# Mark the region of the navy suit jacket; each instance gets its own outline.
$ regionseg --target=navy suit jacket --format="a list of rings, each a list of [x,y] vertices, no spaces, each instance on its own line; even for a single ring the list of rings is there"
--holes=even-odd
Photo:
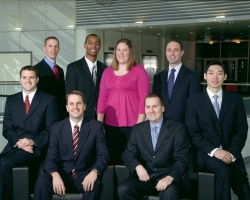
[[[47,173],[53,172],[70,173],[74,168],[77,175],[86,175],[93,169],[97,169],[101,176],[109,164],[110,158],[106,143],[106,140],[104,132],[102,123],[96,120],[92,119],[90,120],[86,117],[84,117],[80,130],[78,145],[75,160],[73,154],[73,136],[70,122],[68,118],[55,124],[51,128],[51,134],[48,151],[44,165],[44,168]]]
[[[236,162],[233,162],[232,164],[243,163],[241,152],[245,144],[247,137],[248,127],[246,115],[245,110],[243,103],[242,97],[236,94],[227,92],[223,90],[222,104],[220,114],[218,119],[211,101],[206,90],[192,97],[187,101],[187,105],[186,122],[193,145],[197,148],[197,157],[198,169],[201,169],[204,165],[209,156],[208,153],[217,148],[221,145],[223,149],[229,152],[236,158]]]
[[[85,59],[85,57],[83,57],[83,58],[72,63],[71,63],[67,66],[66,79],[66,93],[68,93],[72,91],[72,90],[76,90],[81,91],[84,95],[86,99],[86,107],[85,116],[87,116],[90,118],[96,118],[96,109],[99,93],[99,89],[101,77],[103,73],[103,72],[107,66],[101,62],[97,61],[97,73],[96,88],[94,85],[91,73],[90,72],[89,68]]]
[[[154,75],[153,86],[152,91],[162,96],[164,100],[164,104],[165,108],[164,116],[172,120],[185,124],[186,101],[188,98],[200,92],[201,87],[198,73],[182,65],[179,72],[177,77],[176,78],[170,99],[169,100],[168,93],[168,68],[159,73]]]
[[[37,90],[31,103],[29,112],[26,116],[25,109],[23,97],[22,92],[17,93],[13,95],[8,96],[6,102],[3,123],[3,136],[9,141],[2,152],[5,153],[11,151],[17,143],[19,139],[25,138],[32,139],[36,144],[33,149],[35,157],[36,156],[40,155],[41,151],[46,150],[49,139],[51,125],[58,121],[58,114],[55,99],[54,97],[45,93],[41,92]]]
[[[164,119],[158,138],[155,151],[154,152],[153,148],[151,136],[150,121],[146,121],[138,124],[133,127],[131,135],[124,152],[122,155],[122,160],[124,164],[129,170],[132,174],[136,167],[141,164],[147,170],[148,174],[155,174],[155,178],[159,180],[169,175],[174,178],[175,181],[179,182],[181,180],[189,189],[189,180],[187,174],[185,173],[188,167],[189,155],[189,146],[186,128],[185,125],[179,123],[168,119]]]
[[[55,77],[54,73],[50,67],[45,61],[44,58],[41,62],[37,63],[34,67],[38,70],[39,74],[39,78],[38,87],[39,90],[48,94],[55,96],[57,105],[58,106],[59,120],[63,119],[68,115],[66,111],[65,89],[65,85],[64,74],[63,69],[59,66],[57,64],[57,67],[59,75],[59,82]]]

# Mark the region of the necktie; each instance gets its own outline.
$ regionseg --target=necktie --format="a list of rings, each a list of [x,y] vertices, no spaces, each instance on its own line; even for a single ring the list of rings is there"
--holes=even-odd
[[[213,97],[214,99],[213,106],[215,110],[217,117],[218,118],[219,118],[220,110],[219,104],[217,100],[218,96],[219,95],[214,95]]]
[[[73,148],[74,160],[75,158],[77,149],[79,137],[79,126],[76,124],[74,127],[73,143]],[[72,175],[76,178],[77,178],[77,175],[74,168],[72,171]]]
[[[152,139],[153,149],[155,150],[156,145],[158,137],[157,126],[154,126],[152,130]]]
[[[174,73],[176,70],[175,69],[171,69],[171,71],[168,82],[168,91],[169,99],[170,99],[172,91],[174,85],[174,81],[175,77]]]
[[[96,74],[97,72],[96,67],[97,66],[93,65],[92,72],[92,77],[94,85],[95,87],[96,85]]]
[[[55,76],[58,81],[59,79],[59,75],[57,70],[57,66],[55,64],[53,67],[53,71]]]
[[[27,94],[26,96],[24,104],[25,106],[25,110],[26,116],[28,114],[30,107],[29,97]]]

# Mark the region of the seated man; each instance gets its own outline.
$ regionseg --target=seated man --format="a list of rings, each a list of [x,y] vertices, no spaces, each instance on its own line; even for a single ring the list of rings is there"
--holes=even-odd
[[[101,179],[104,172],[108,165],[110,158],[106,143],[105,136],[102,123],[94,119],[89,120],[87,117],[84,117],[84,111],[86,108],[86,103],[84,95],[78,91],[71,91],[66,97],[66,108],[69,113],[69,117],[55,124],[51,128],[51,133],[48,151],[44,166],[45,174],[38,177],[35,186],[34,200],[47,200],[52,199],[53,192],[54,193],[60,196],[65,195],[65,191],[70,192],[82,192],[82,199],[95,200],[100,199],[102,187]]]
[[[164,104],[162,97],[156,94],[149,94],[145,99],[145,109],[146,115],[149,120],[138,124],[133,127],[130,139],[122,156],[122,160],[126,166],[133,175],[128,178],[123,182],[122,182],[118,188],[118,194],[121,200],[135,200],[145,196],[154,195],[158,194],[161,200],[171,200],[180,199],[180,189],[189,189],[189,178],[185,172],[188,168],[189,154],[189,146],[187,134],[185,126],[177,122],[163,118]]]
[[[49,139],[51,125],[58,121],[58,115],[55,98],[52,96],[37,90],[38,76],[38,71],[32,66],[25,66],[20,71],[20,80],[22,91],[7,97],[3,121],[3,136],[9,141],[0,155],[0,200],[8,200],[12,199],[12,169],[15,165],[28,162],[34,159],[37,161],[42,161],[45,155]]]
[[[250,200],[250,189],[247,174],[241,152],[245,144],[247,136],[248,128],[247,120],[245,110],[243,103],[242,97],[236,94],[222,90],[222,83],[226,80],[227,76],[226,70],[224,66],[221,62],[211,62],[205,69],[204,77],[207,81],[207,89],[195,96],[189,99],[187,105],[186,122],[192,143],[197,150],[197,158],[198,170],[205,169],[215,173],[215,196],[216,200],[230,200],[231,196],[230,191],[231,187],[240,200]]]

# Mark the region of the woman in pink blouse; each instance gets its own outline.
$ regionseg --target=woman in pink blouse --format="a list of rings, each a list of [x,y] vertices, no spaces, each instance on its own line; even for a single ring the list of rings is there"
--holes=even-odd
[[[123,38],[117,42],[113,57],[112,63],[103,73],[100,85],[100,91],[97,109],[97,120],[104,122],[107,144],[110,151],[112,164],[122,164],[121,159],[121,155],[129,138],[132,126],[145,120],[144,99],[150,92],[150,80],[148,75],[143,66],[139,65],[136,61],[134,49],[131,40]]]

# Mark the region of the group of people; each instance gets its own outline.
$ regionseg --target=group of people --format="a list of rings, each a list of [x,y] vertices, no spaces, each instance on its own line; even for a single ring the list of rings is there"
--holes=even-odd
[[[70,191],[77,191],[82,193],[82,199],[95,200],[100,199],[102,187],[102,176],[108,165],[124,164],[132,175],[118,186],[118,195],[121,200],[135,200],[147,195],[159,195],[160,199],[180,199],[181,194],[189,190],[190,186],[189,179],[187,172],[188,166],[190,145],[196,149],[198,170],[207,169],[215,174],[215,199],[230,199],[230,187],[240,199],[250,199],[250,189],[247,174],[241,153],[247,137],[248,126],[243,102],[241,96],[221,90],[223,82],[227,77],[226,67],[220,62],[212,62],[205,68],[204,78],[207,82],[207,89],[201,92],[200,79],[198,73],[184,66],[180,60],[184,53],[182,41],[174,40],[168,42],[166,48],[166,55],[169,65],[166,69],[155,75],[151,94],[149,77],[143,66],[137,63],[133,46],[131,40],[123,38],[117,42],[114,51],[112,64],[108,67],[96,59],[101,46],[101,40],[97,35],[91,34],[86,37],[84,45],[87,54],[80,60],[70,63],[67,67],[65,84],[63,69],[56,64],[56,58],[59,51],[59,40],[55,37],[49,37],[45,39],[43,48],[46,54],[43,60],[36,65],[23,67],[20,72],[20,80],[22,91],[7,98],[3,122],[3,136],[9,141],[0,155],[0,200],[12,199],[12,168],[17,164],[29,162],[33,160],[44,162],[44,173],[36,179],[34,196],[36,200],[52,199],[53,192],[61,197]]]

